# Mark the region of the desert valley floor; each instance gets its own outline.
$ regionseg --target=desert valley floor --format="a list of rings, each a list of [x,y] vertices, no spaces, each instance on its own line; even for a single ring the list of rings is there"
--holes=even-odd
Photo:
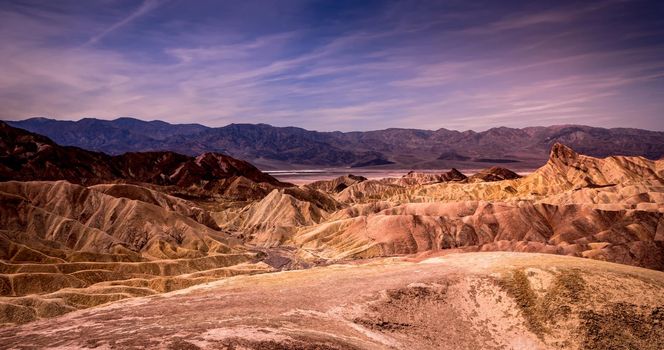
[[[548,162],[525,176],[495,166],[467,175],[455,169],[434,173],[412,172],[402,176],[377,179],[351,175],[295,185],[265,174],[247,162],[212,152],[193,157],[170,152],[127,153],[117,156],[60,146],[48,138],[0,123],[0,349],[77,348],[118,349],[566,349],[662,349],[664,333],[664,160],[619,156],[598,158],[582,155],[561,144],[552,144]]]

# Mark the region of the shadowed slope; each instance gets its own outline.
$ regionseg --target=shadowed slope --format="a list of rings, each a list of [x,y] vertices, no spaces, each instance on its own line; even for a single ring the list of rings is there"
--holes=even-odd
[[[270,192],[273,188],[290,186],[262,172],[249,163],[216,153],[205,153],[195,158],[171,152],[126,153],[118,156],[110,156],[73,147],[63,147],[53,143],[50,139],[11,127],[0,121],[0,181],[13,180],[29,181],[34,180],[63,180],[86,185],[122,181],[175,187],[177,189],[197,189],[238,199],[259,198]]]
[[[86,119],[74,122],[37,118],[8,123],[48,136],[60,143],[113,154],[135,151],[169,150],[194,156],[205,152],[219,152],[250,161],[264,168],[305,166],[387,166],[401,168],[428,169],[453,167],[471,169],[508,164],[515,169],[531,169],[544,163],[551,146],[557,142],[568,145],[585,154],[601,157],[612,155],[642,156],[656,160],[664,154],[664,132],[622,128],[608,129],[576,125],[563,125],[544,127],[531,127],[520,129],[500,127],[484,131],[424,130],[395,128],[362,132],[320,132],[291,127],[275,127],[264,124],[233,124],[217,128],[208,128],[197,125],[172,125],[161,122],[146,122],[124,118],[113,121]]]

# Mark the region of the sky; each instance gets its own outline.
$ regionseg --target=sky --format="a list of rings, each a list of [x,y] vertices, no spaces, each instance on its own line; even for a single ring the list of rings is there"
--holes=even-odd
[[[483,130],[500,126],[516,127],[570,124],[664,130],[664,1],[656,1],[392,1],[313,1],[99,0],[0,1],[0,120],[17,120],[39,116],[72,121],[87,117],[110,119],[121,117],[221,126],[233,123],[263,123],[325,131],[375,130],[393,127],[429,129]]]

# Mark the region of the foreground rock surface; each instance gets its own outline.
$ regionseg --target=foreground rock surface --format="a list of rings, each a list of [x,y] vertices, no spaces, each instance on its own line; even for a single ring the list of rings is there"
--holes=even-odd
[[[406,261],[394,258],[377,260],[357,265],[339,265],[261,275],[236,277],[171,293],[128,300],[97,308],[74,312],[58,318],[0,330],[0,340],[5,348],[153,348],[176,349],[433,349],[576,349],[625,348],[656,349],[664,340],[664,302],[661,297],[664,292],[664,273],[628,266],[562,256],[519,253],[465,253],[432,258],[421,261]]]

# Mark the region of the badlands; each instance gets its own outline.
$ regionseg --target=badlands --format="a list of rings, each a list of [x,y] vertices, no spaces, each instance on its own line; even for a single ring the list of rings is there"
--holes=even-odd
[[[410,173],[402,177],[373,180],[351,175],[297,186],[277,180],[246,162],[213,152],[192,157],[170,152],[127,153],[117,156],[60,146],[47,138],[0,123],[0,348],[17,349],[67,348],[272,349],[662,349],[664,333],[664,160],[619,156],[596,158],[582,155],[561,144],[552,144],[548,162],[525,177],[498,166],[468,176],[455,169],[440,174]]]

